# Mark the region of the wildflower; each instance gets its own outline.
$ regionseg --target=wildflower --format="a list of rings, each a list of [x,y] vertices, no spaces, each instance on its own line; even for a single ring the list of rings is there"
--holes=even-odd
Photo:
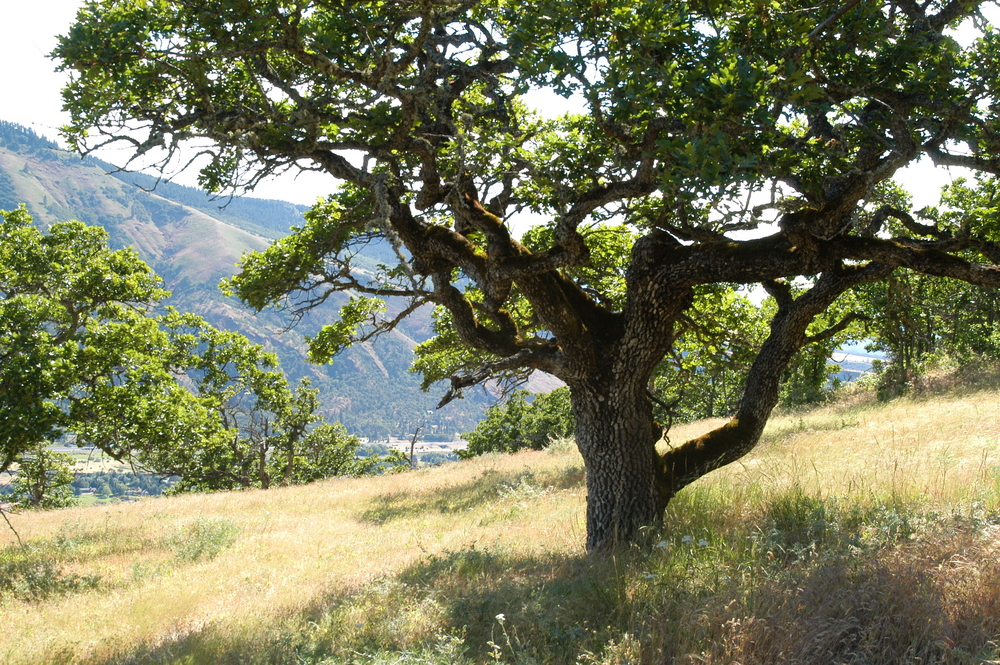
[[[681,539],[682,543],[687,544],[691,543],[694,539],[691,535],[686,535]]]
[[[699,546],[704,547],[708,545],[709,544],[707,540],[703,539],[699,539],[698,544]]]
[[[668,547],[668,542],[664,540],[659,542],[655,545],[655,548],[664,549]]]
[[[495,617],[495,618],[498,622],[502,623],[504,622],[506,618],[504,613],[498,613]]]

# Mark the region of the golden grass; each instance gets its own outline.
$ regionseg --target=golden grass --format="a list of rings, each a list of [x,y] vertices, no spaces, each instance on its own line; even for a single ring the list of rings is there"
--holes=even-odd
[[[834,405],[799,413],[784,413],[772,420],[758,449],[749,457],[700,482],[709,484],[726,480],[737,485],[776,487],[796,486],[811,494],[847,496],[887,492],[918,497],[941,504],[978,500],[985,489],[993,490],[991,482],[1000,468],[1000,392],[986,391],[968,395],[947,395],[934,398],[901,398],[887,404],[862,402],[851,405]]]
[[[274,622],[314,607],[332,594],[354,589],[378,576],[398,572],[419,557],[474,547],[510,547],[526,552],[579,552],[584,535],[580,520],[582,466],[555,455],[528,455],[482,458],[472,462],[374,479],[343,479],[264,492],[235,492],[184,496],[103,507],[21,514],[14,520],[23,542],[55,550],[67,573],[101,577],[96,589],[27,602],[4,597],[0,609],[7,621],[0,643],[0,662],[108,661],[140,644],[149,649],[210,626],[228,625],[246,636],[269,630]],[[210,560],[181,561],[175,553],[196,519],[226,520],[240,531],[234,543]],[[0,542],[12,543],[14,536],[8,531],[0,533]]]
[[[761,446],[751,456],[696,483],[671,504],[663,530],[650,531],[647,543],[601,558],[583,553],[585,500],[582,463],[576,452],[564,450],[494,456],[375,479],[338,479],[302,487],[183,496],[116,505],[22,514],[12,517],[27,550],[19,549],[11,532],[0,530],[0,663],[446,663],[450,662],[569,663],[801,663],[986,662],[995,657],[1000,615],[1000,541],[997,537],[1000,395],[991,390],[970,395],[837,405],[775,417]],[[716,424],[698,423],[675,428],[670,437],[678,442]]]

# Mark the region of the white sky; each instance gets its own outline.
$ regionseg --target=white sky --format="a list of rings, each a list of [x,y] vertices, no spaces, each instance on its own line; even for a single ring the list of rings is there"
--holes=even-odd
[[[60,91],[66,76],[54,71],[54,63],[46,57],[56,45],[56,35],[66,33],[82,0],[0,0],[0,62],[5,63],[0,69],[0,119],[31,127],[40,134],[57,140],[58,128],[68,120],[62,109]],[[330,177],[312,173],[305,173],[297,177],[285,176],[258,186],[254,196],[287,200],[308,205],[331,190]],[[913,195],[916,208],[935,202],[940,185],[963,174],[958,170],[935,169],[925,160],[898,177]],[[543,112],[554,113],[566,109],[567,101],[556,96],[541,94],[532,100]],[[193,175],[177,178],[184,184],[194,184]],[[1000,17],[1000,12],[991,11],[991,18]],[[119,161],[108,155],[103,156],[109,161]]]
[[[60,91],[66,80],[65,74],[55,72],[55,63],[46,56],[55,48],[57,35],[66,34],[83,0],[0,0],[0,62],[5,63],[0,69],[0,119],[31,127],[39,134],[57,141],[59,127],[68,122],[68,114],[63,113]],[[309,205],[332,190],[333,181],[330,177],[314,173],[304,173],[298,177],[287,176],[257,186],[254,196],[279,199]],[[195,185],[195,173],[175,178],[180,184]],[[111,154],[101,154],[102,158],[113,163],[121,163]]]

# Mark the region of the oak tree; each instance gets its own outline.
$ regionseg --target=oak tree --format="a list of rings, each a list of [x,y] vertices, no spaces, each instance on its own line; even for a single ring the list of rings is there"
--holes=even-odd
[[[339,425],[321,424],[315,390],[305,381],[292,391],[274,356],[239,333],[217,329],[198,316],[169,309],[157,315],[157,306],[169,293],[161,288],[161,279],[130,249],[110,250],[106,230],[75,221],[53,224],[47,233],[34,226],[25,208],[0,213],[0,474],[18,464],[14,493],[21,504],[46,508],[66,504],[65,489],[72,477],[64,455],[48,450],[49,443],[66,435],[80,446],[92,446],[143,471],[181,478],[174,490],[232,489],[301,483],[331,476],[379,473],[401,463],[398,457],[377,455],[355,460],[360,443]]]
[[[838,297],[854,287],[909,270],[994,288],[1000,285],[1000,249],[994,219],[919,220],[894,193],[893,174],[921,158],[994,176],[1000,171],[998,36],[980,15],[980,0],[875,0],[650,2],[646,0],[377,0],[91,0],[54,52],[72,78],[63,95],[73,118],[65,134],[83,152],[117,141],[168,169],[198,153],[202,184],[211,189],[250,188],[263,177],[292,168],[329,173],[333,193],[313,210],[306,225],[261,255],[247,257],[231,288],[255,309],[278,303],[301,314],[339,290],[353,294],[340,322],[314,338],[313,358],[324,360],[347,342],[385,330],[424,302],[437,305],[444,330],[472,353],[453,352],[450,398],[483,379],[542,370],[563,379],[571,391],[577,443],[587,465],[587,546],[592,549],[635,536],[639,526],[656,521],[680,488],[751,451],[779,397],[779,377],[799,348],[839,332],[846,319],[814,332],[808,328]],[[660,454],[655,447],[663,432],[648,394],[649,380],[688,325],[695,293],[708,284],[762,284],[777,302],[766,336],[749,367],[734,416],[722,427]],[[602,273],[596,240],[609,226],[636,235],[628,267],[618,275]],[[531,111],[524,96],[540,91],[582,100],[583,112],[546,120]],[[370,242],[389,242],[399,260],[376,273],[353,270],[354,253]],[[510,224],[529,212],[544,229],[518,240]],[[964,47],[951,34],[961,24],[979,35]],[[382,311],[388,297],[403,303]]]
[[[107,437],[109,445],[120,437],[110,420],[93,417],[96,405],[104,405],[118,413],[139,411],[139,403],[172,392],[189,395],[158,361],[158,324],[149,314],[152,307],[167,294],[158,278],[133,250],[109,250],[105,230],[73,221],[55,224],[45,233],[33,226],[25,208],[0,213],[0,473],[24,456],[84,424]]]

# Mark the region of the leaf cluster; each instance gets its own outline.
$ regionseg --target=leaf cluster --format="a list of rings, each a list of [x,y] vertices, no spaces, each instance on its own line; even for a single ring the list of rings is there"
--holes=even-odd
[[[44,447],[64,434],[74,434],[77,445],[90,445],[148,472],[182,478],[174,490],[268,487],[272,483],[305,482],[329,475],[374,473],[395,462],[378,458],[352,461],[360,443],[339,425],[320,425],[318,394],[305,380],[293,391],[277,365],[277,358],[238,333],[216,329],[200,317],[170,309],[158,316],[151,311],[166,294],[159,279],[131,249],[111,251],[104,230],[74,222],[54,224],[48,234],[37,230],[24,208],[3,214],[0,226],[0,358],[0,471],[18,462],[23,472],[18,474],[33,505],[55,502],[61,491],[46,470],[60,466]]]
[[[571,437],[575,428],[575,419],[572,412],[569,389],[562,386],[548,393],[533,394],[526,390],[516,390],[503,401],[487,409],[484,418],[474,430],[463,435],[468,442],[468,448],[458,452],[460,458],[465,459],[491,452],[509,453],[524,449],[541,449],[547,446],[553,438]]]

